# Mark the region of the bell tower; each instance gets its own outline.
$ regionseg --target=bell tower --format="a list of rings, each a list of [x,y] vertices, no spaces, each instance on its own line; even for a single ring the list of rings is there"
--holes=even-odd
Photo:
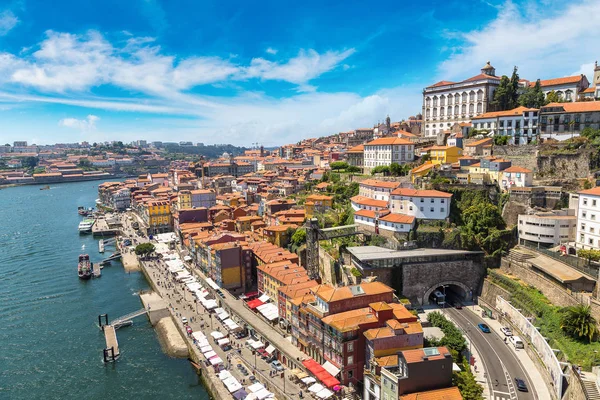
[[[486,65],[481,69],[481,73],[484,74],[488,75],[495,76],[495,69],[490,63],[490,61],[487,61]]]
[[[599,87],[600,87],[600,66],[598,66],[598,62],[596,60],[594,67],[594,72],[592,86]]]

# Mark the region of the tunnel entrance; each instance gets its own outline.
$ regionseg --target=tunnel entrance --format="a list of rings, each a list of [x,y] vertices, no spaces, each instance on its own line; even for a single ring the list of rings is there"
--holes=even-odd
[[[448,306],[453,306],[457,303],[461,303],[472,300],[472,291],[465,285],[459,282],[442,282],[432,287],[424,293],[422,305],[428,305],[435,304],[441,307]]]

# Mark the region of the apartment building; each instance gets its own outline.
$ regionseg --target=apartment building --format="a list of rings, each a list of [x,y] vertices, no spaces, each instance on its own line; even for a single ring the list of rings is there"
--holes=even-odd
[[[190,192],[191,208],[200,207],[210,208],[216,205],[216,194],[213,190],[201,189],[191,190]]]
[[[376,200],[388,201],[392,191],[400,186],[400,183],[398,182],[383,181],[374,179],[367,179],[359,183],[359,196]]]
[[[600,101],[585,101],[583,102],[555,103],[547,104],[540,109],[540,132],[543,138],[558,138],[562,135],[567,138],[571,136],[579,135],[584,128],[600,129]]]

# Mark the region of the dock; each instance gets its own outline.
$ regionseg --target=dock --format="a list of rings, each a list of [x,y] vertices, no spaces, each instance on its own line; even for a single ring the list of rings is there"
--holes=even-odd
[[[103,329],[105,335],[106,347],[104,351],[104,362],[110,361],[114,361],[118,358],[120,354],[118,342],[115,328],[111,325],[105,325]]]
[[[118,234],[120,230],[120,224],[112,223],[106,218],[97,218],[92,228],[92,234],[95,236],[114,236]]]
[[[112,238],[108,239],[100,239],[98,243],[99,251],[99,253],[104,253],[106,244],[107,245],[111,245],[115,244],[115,238]]]
[[[101,268],[100,263],[93,263],[93,267],[92,269],[93,273],[93,277],[97,278],[101,276]]]

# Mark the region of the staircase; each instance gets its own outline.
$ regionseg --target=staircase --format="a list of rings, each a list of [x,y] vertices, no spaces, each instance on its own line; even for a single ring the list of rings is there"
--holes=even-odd
[[[126,315],[116,319],[110,324],[116,329],[117,329],[122,326],[129,325],[131,324],[131,320],[136,317],[147,313],[147,310],[144,308]]]
[[[600,400],[600,392],[597,384],[595,378],[597,377],[593,374],[590,374],[585,372],[581,372],[580,378],[583,385],[584,390],[587,400]]]
[[[515,262],[522,263],[529,259],[536,257],[535,255],[528,252],[519,248],[511,248],[508,253],[507,257],[506,257],[508,261],[513,261]]]

